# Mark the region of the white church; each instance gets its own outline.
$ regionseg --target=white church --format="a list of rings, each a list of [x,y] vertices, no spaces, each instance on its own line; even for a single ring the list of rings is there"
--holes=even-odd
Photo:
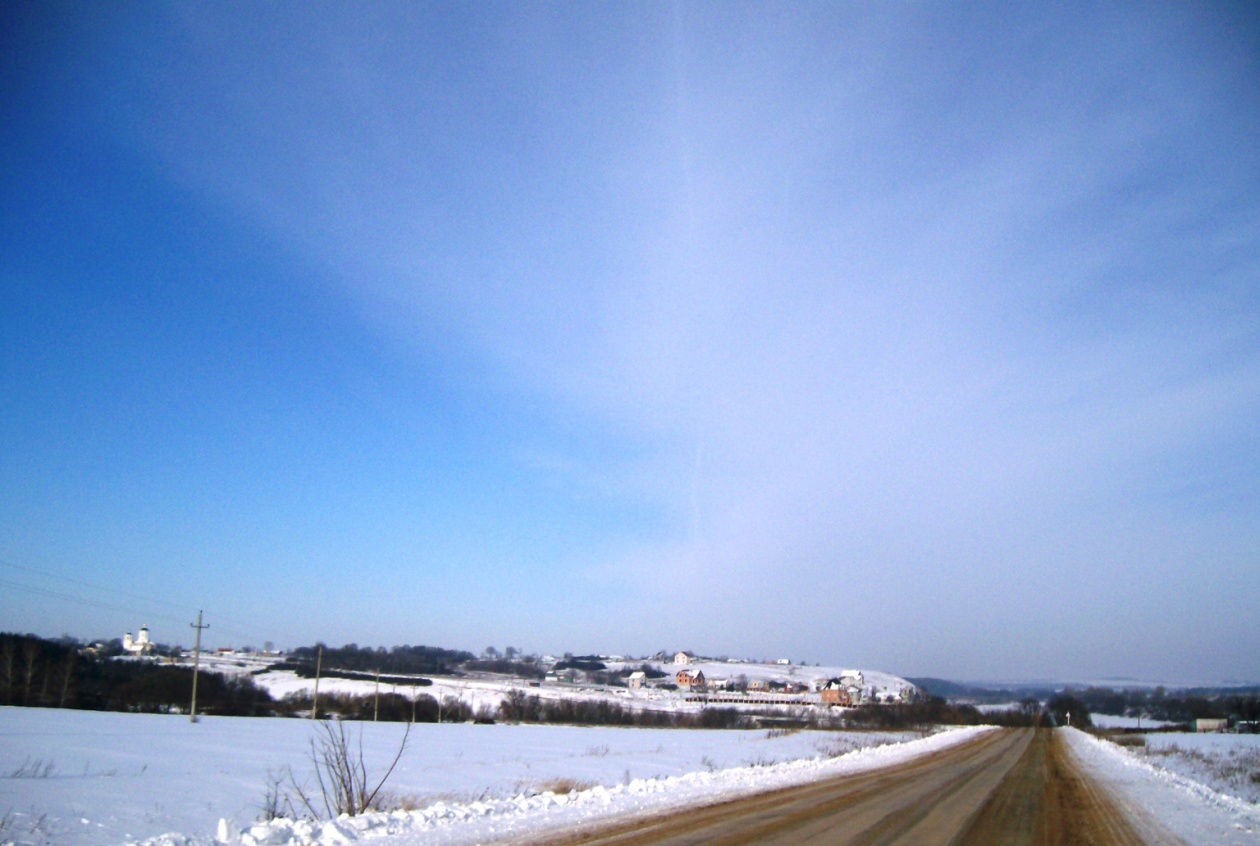
[[[150,636],[147,625],[142,625],[139,630],[138,635],[133,638],[132,632],[125,632],[122,643],[124,651],[137,655],[146,655],[153,651],[154,645],[150,640]]]

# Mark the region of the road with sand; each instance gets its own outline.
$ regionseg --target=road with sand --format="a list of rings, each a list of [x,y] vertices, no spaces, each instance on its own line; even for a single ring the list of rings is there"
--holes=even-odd
[[[644,817],[547,839],[548,843],[608,846],[760,844],[801,844],[871,846],[886,844],[970,846],[974,844],[1129,846],[1182,843],[1136,809],[1127,807],[1083,772],[1062,737],[1053,729],[1008,729],[985,734],[973,741],[890,768],[757,795],[660,816]]]

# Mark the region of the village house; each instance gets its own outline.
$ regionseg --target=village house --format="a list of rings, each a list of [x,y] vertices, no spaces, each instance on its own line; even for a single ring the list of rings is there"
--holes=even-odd
[[[695,655],[688,651],[681,651],[676,653],[673,660],[674,665],[679,666],[683,666],[691,664],[695,659]]]
[[[846,673],[840,677],[828,679],[821,683],[821,695],[823,703],[828,705],[853,706],[860,704],[863,699],[861,673]]]
[[[706,687],[706,682],[705,677],[702,671],[693,672],[687,669],[684,669],[677,672],[675,678],[677,685],[681,688],[688,688],[693,689]]]
[[[829,706],[850,707],[853,703],[848,690],[843,687],[837,685],[835,686],[828,686],[821,691],[821,700],[823,704]]]
[[[646,673],[640,670],[632,673],[627,679],[627,687],[630,689],[642,689],[646,683]]]

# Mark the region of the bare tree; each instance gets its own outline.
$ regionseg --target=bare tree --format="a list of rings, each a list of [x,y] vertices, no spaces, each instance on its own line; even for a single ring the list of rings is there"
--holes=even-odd
[[[24,677],[25,676],[23,705],[29,705],[31,689],[35,674],[36,660],[39,654],[39,642],[33,639],[28,639],[23,642]]]
[[[74,674],[76,653],[72,649],[67,655],[65,664],[62,670],[62,686],[58,706],[60,708],[64,708],[67,697]]]
[[[4,692],[0,701],[10,702],[15,680],[15,655],[14,640],[9,637],[3,637],[3,643],[0,647],[0,689]]]

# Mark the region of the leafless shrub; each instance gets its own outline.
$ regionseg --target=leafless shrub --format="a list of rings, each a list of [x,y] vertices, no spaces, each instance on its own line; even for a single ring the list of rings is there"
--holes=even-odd
[[[389,791],[382,791],[376,798],[375,804],[378,809],[384,811],[392,811],[396,810],[409,811],[420,810],[443,798],[443,795],[433,796],[412,793],[406,794],[400,794]]]
[[[8,778],[19,779],[36,779],[49,778],[56,767],[54,762],[41,759],[32,759],[28,756],[22,764],[9,774]]]
[[[265,794],[261,809],[263,822],[279,818],[293,818],[299,816],[298,809],[294,807],[291,791],[286,786],[293,783],[293,777],[290,768],[286,766],[277,771],[268,769]]]
[[[846,743],[819,743],[814,745],[818,753],[828,758],[837,758],[853,750],[853,745]]]
[[[592,746],[588,747],[584,754],[587,757],[606,757],[610,751],[610,747],[606,744],[598,746]]]
[[[41,814],[28,824],[20,819],[26,815],[10,810],[0,816],[0,845],[9,846],[20,843],[34,843],[43,844],[52,842],[51,833],[46,826],[48,819],[47,814]],[[34,835],[34,838],[21,835]]]
[[[555,778],[541,784],[539,788],[539,792],[551,792],[558,795],[563,795],[579,791],[588,789],[594,786],[593,782],[581,781],[569,778]]]
[[[288,768],[279,774],[269,773],[269,783],[263,805],[263,814],[299,816],[299,807],[315,819],[330,819],[342,814],[353,815],[381,809],[382,788],[396,767],[406,748],[410,730],[408,723],[396,754],[388,767],[379,779],[369,776],[363,754],[361,728],[356,744],[352,744],[342,721],[320,722],[316,736],[311,738],[309,756],[314,772],[315,790],[299,783]]]

